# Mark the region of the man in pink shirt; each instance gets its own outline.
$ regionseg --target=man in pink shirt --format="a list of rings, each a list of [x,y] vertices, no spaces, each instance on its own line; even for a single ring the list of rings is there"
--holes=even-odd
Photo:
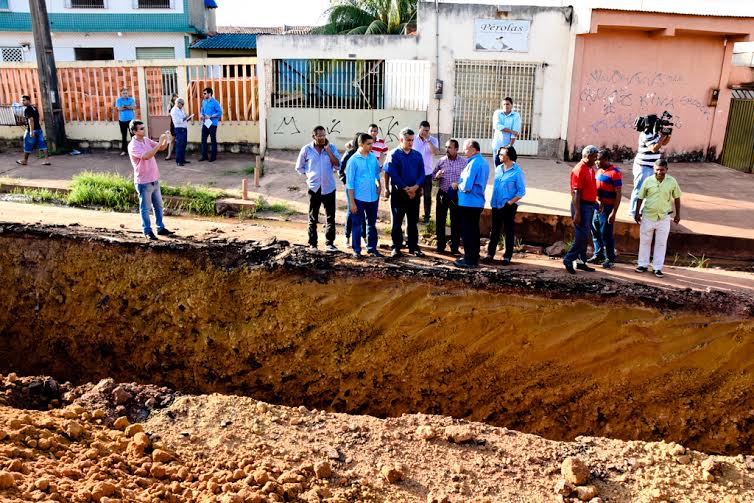
[[[154,208],[155,217],[158,235],[169,236],[175,233],[165,228],[163,224],[163,205],[159,182],[159,170],[155,156],[157,152],[165,150],[169,143],[169,132],[162,133],[158,143],[145,136],[145,127],[142,121],[135,120],[130,123],[130,130],[132,138],[128,146],[128,152],[134,171],[134,183],[139,196],[139,204],[143,230],[145,237],[149,240],[154,241],[158,239],[152,231],[150,221],[150,209]]]

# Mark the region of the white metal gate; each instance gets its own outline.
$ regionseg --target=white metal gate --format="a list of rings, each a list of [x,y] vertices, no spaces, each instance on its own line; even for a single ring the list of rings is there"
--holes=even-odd
[[[521,133],[515,144],[517,152],[522,155],[536,155],[538,150],[538,136],[534,130],[533,123],[535,105],[536,79],[539,65],[535,63],[523,63],[500,61],[455,61],[455,86],[453,136],[461,141],[470,138],[479,140],[484,152],[490,152],[494,132],[492,122],[494,111],[501,108],[502,100],[508,96],[512,98],[514,103],[513,109],[520,113],[522,121]]]

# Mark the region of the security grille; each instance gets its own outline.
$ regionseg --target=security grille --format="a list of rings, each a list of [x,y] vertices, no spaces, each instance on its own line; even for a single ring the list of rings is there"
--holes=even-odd
[[[22,48],[18,47],[2,47],[0,50],[0,61],[7,62],[24,62],[24,57]]]
[[[279,108],[323,108],[346,109],[384,109],[385,60],[352,60],[286,59],[273,61],[273,83],[272,106]]]
[[[101,9],[105,8],[105,0],[67,0],[66,6],[70,8],[96,8]]]
[[[385,109],[398,109],[405,110],[426,111],[428,107],[429,93],[429,61],[424,61],[405,60],[407,61],[386,61]]]
[[[134,8],[145,9],[168,9],[173,8],[173,0],[135,0]]]
[[[494,134],[492,120],[495,110],[500,109],[502,101],[507,95],[514,100],[513,109],[519,112],[522,120],[521,133],[516,142],[517,151],[522,154],[536,154],[537,138],[532,126],[534,110],[536,76],[539,64],[531,63],[519,63],[499,61],[456,61],[455,70],[455,86],[453,136],[460,139],[474,138],[481,141],[483,150],[487,151]]]

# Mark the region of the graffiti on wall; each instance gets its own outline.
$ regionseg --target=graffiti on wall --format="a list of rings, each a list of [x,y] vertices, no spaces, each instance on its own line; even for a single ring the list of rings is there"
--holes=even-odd
[[[399,131],[404,127],[394,114],[387,115],[374,114],[373,118],[379,129],[380,135],[388,145],[393,144],[397,144]],[[298,126],[296,113],[281,116],[274,124],[272,131],[273,135],[295,136],[302,135],[306,136],[310,129],[305,126],[304,131]],[[322,123],[326,130],[328,135],[344,135],[347,137],[359,131],[355,130],[352,132],[347,130],[342,120],[337,117],[331,117],[329,120]],[[363,125],[361,130],[365,131],[368,122]],[[416,123],[413,127],[419,127]]]
[[[593,69],[587,76],[578,96],[580,108],[587,112],[588,120],[585,132],[596,134],[612,131],[622,135],[622,130],[628,132],[634,130],[634,120],[638,115],[659,114],[666,110],[672,114],[676,130],[683,130],[684,124],[710,121],[712,114],[711,109],[703,101],[703,97],[674,92],[679,89],[689,89],[685,78],[682,74],[659,72],[624,72],[619,69]]]

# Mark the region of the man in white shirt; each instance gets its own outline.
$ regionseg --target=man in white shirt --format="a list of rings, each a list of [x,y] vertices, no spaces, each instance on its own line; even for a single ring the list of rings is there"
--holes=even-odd
[[[432,207],[432,199],[433,179],[432,174],[434,170],[433,161],[433,155],[439,154],[439,143],[436,137],[430,135],[430,125],[428,121],[422,121],[419,128],[419,132],[414,141],[413,149],[418,151],[422,156],[424,162],[425,180],[422,188],[422,192],[424,201],[424,225],[429,223]]]

